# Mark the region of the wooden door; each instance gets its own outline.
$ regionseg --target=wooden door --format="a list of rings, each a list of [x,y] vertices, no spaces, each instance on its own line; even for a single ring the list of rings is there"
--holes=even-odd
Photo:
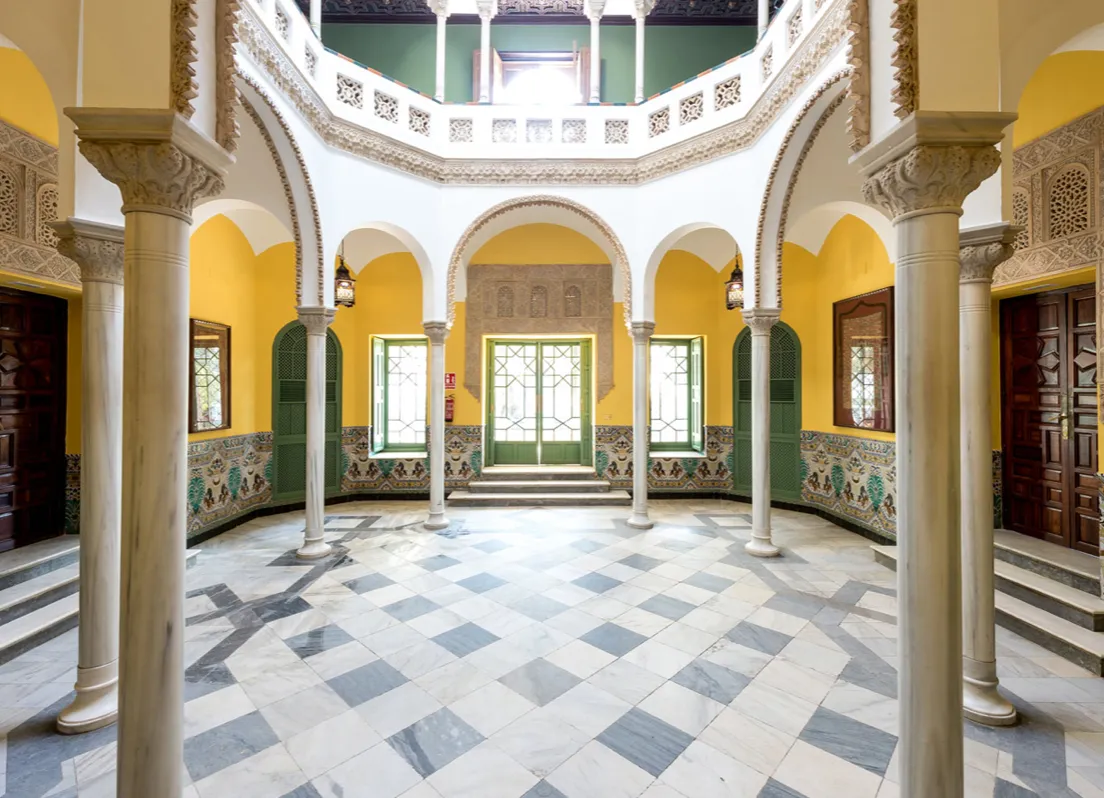
[[[1090,286],[1002,301],[1001,305],[1002,371],[1002,434],[1003,438],[1006,528],[1092,553],[1098,554],[1096,362],[1094,289]]]
[[[66,384],[67,306],[64,300],[0,288],[0,551],[62,534],[64,519],[65,456],[64,452]]]

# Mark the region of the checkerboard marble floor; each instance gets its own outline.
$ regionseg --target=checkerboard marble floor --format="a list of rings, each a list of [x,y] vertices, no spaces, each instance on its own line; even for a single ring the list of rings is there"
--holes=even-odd
[[[874,563],[866,540],[813,516],[777,511],[774,526],[784,557],[762,562],[742,553],[750,531],[749,507],[725,501],[654,501],[654,530],[627,528],[624,508],[456,510],[451,530],[436,534],[421,530],[422,503],[353,503],[335,508],[326,523],[336,554],[325,562],[299,563],[293,555],[303,530],[302,513],[252,521],[203,545],[198,565],[188,573],[184,798],[734,798],[891,798],[897,795],[896,610],[893,573]],[[965,724],[967,789],[969,797],[1104,796],[1104,682],[1015,635],[999,630],[1002,685],[1024,716],[1020,726],[1000,731]],[[115,729],[69,738],[52,733],[52,720],[69,699],[77,654],[75,631],[0,667],[0,760],[8,796],[114,796]]]

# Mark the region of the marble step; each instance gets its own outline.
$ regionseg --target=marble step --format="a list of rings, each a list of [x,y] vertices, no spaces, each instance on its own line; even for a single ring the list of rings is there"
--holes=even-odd
[[[1017,533],[1001,529],[994,532],[995,555],[997,559],[1056,581],[1097,597],[1101,597],[1101,559],[1088,554]]]
[[[521,466],[510,465],[506,466],[489,466],[482,469],[479,480],[486,481],[498,480],[507,481],[526,481],[549,480],[553,481],[576,480],[596,480],[596,473],[594,468],[590,466],[535,466],[527,465]]]
[[[628,492],[621,490],[598,493],[544,493],[540,492],[520,493],[473,493],[463,490],[451,492],[448,498],[449,507],[542,507],[627,506],[631,505],[631,497]]]
[[[998,590],[1088,630],[1104,633],[1104,600],[1073,587],[1003,561],[998,560],[995,564],[996,585]]]
[[[0,624],[6,624],[63,597],[77,592],[79,585],[79,566],[74,563],[64,567],[14,585],[0,591]]]
[[[494,493],[608,493],[610,489],[610,482],[603,480],[480,480],[471,480],[468,485],[469,492],[473,494]]]
[[[65,535],[32,544],[0,554],[0,591],[77,562],[80,536]]]

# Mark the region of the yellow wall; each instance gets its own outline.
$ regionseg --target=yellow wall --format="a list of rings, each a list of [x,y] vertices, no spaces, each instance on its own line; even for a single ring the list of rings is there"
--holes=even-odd
[[[20,50],[9,48],[0,48],[0,119],[18,127],[54,146],[58,145],[58,121],[53,99],[45,81],[28,56]]]
[[[1104,51],[1072,51],[1052,55],[1043,62],[1026,86],[1018,107],[1019,117],[1013,128],[1013,143],[1018,147],[1099,107],[1104,104]]]
[[[255,257],[255,297],[254,372],[256,405],[254,418],[258,431],[272,431],[272,348],[276,334],[288,323],[297,320],[295,289],[295,246],[292,241],[270,247]]]
[[[789,242],[783,246],[783,310],[781,319],[795,330],[800,340],[802,351],[802,429],[893,441],[894,434],[833,425],[833,302],[894,285],[894,270],[881,240],[873,229],[855,216],[845,215],[832,229],[817,255]]]

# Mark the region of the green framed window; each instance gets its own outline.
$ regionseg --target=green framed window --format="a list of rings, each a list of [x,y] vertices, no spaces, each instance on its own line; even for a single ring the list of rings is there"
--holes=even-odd
[[[426,447],[428,346],[426,339],[395,339],[375,337],[372,339],[373,411],[372,450],[376,453],[425,451]]]
[[[653,338],[650,345],[650,402],[651,450],[656,452],[671,451],[704,451],[704,424],[703,401],[704,394],[703,337],[687,338]]]

